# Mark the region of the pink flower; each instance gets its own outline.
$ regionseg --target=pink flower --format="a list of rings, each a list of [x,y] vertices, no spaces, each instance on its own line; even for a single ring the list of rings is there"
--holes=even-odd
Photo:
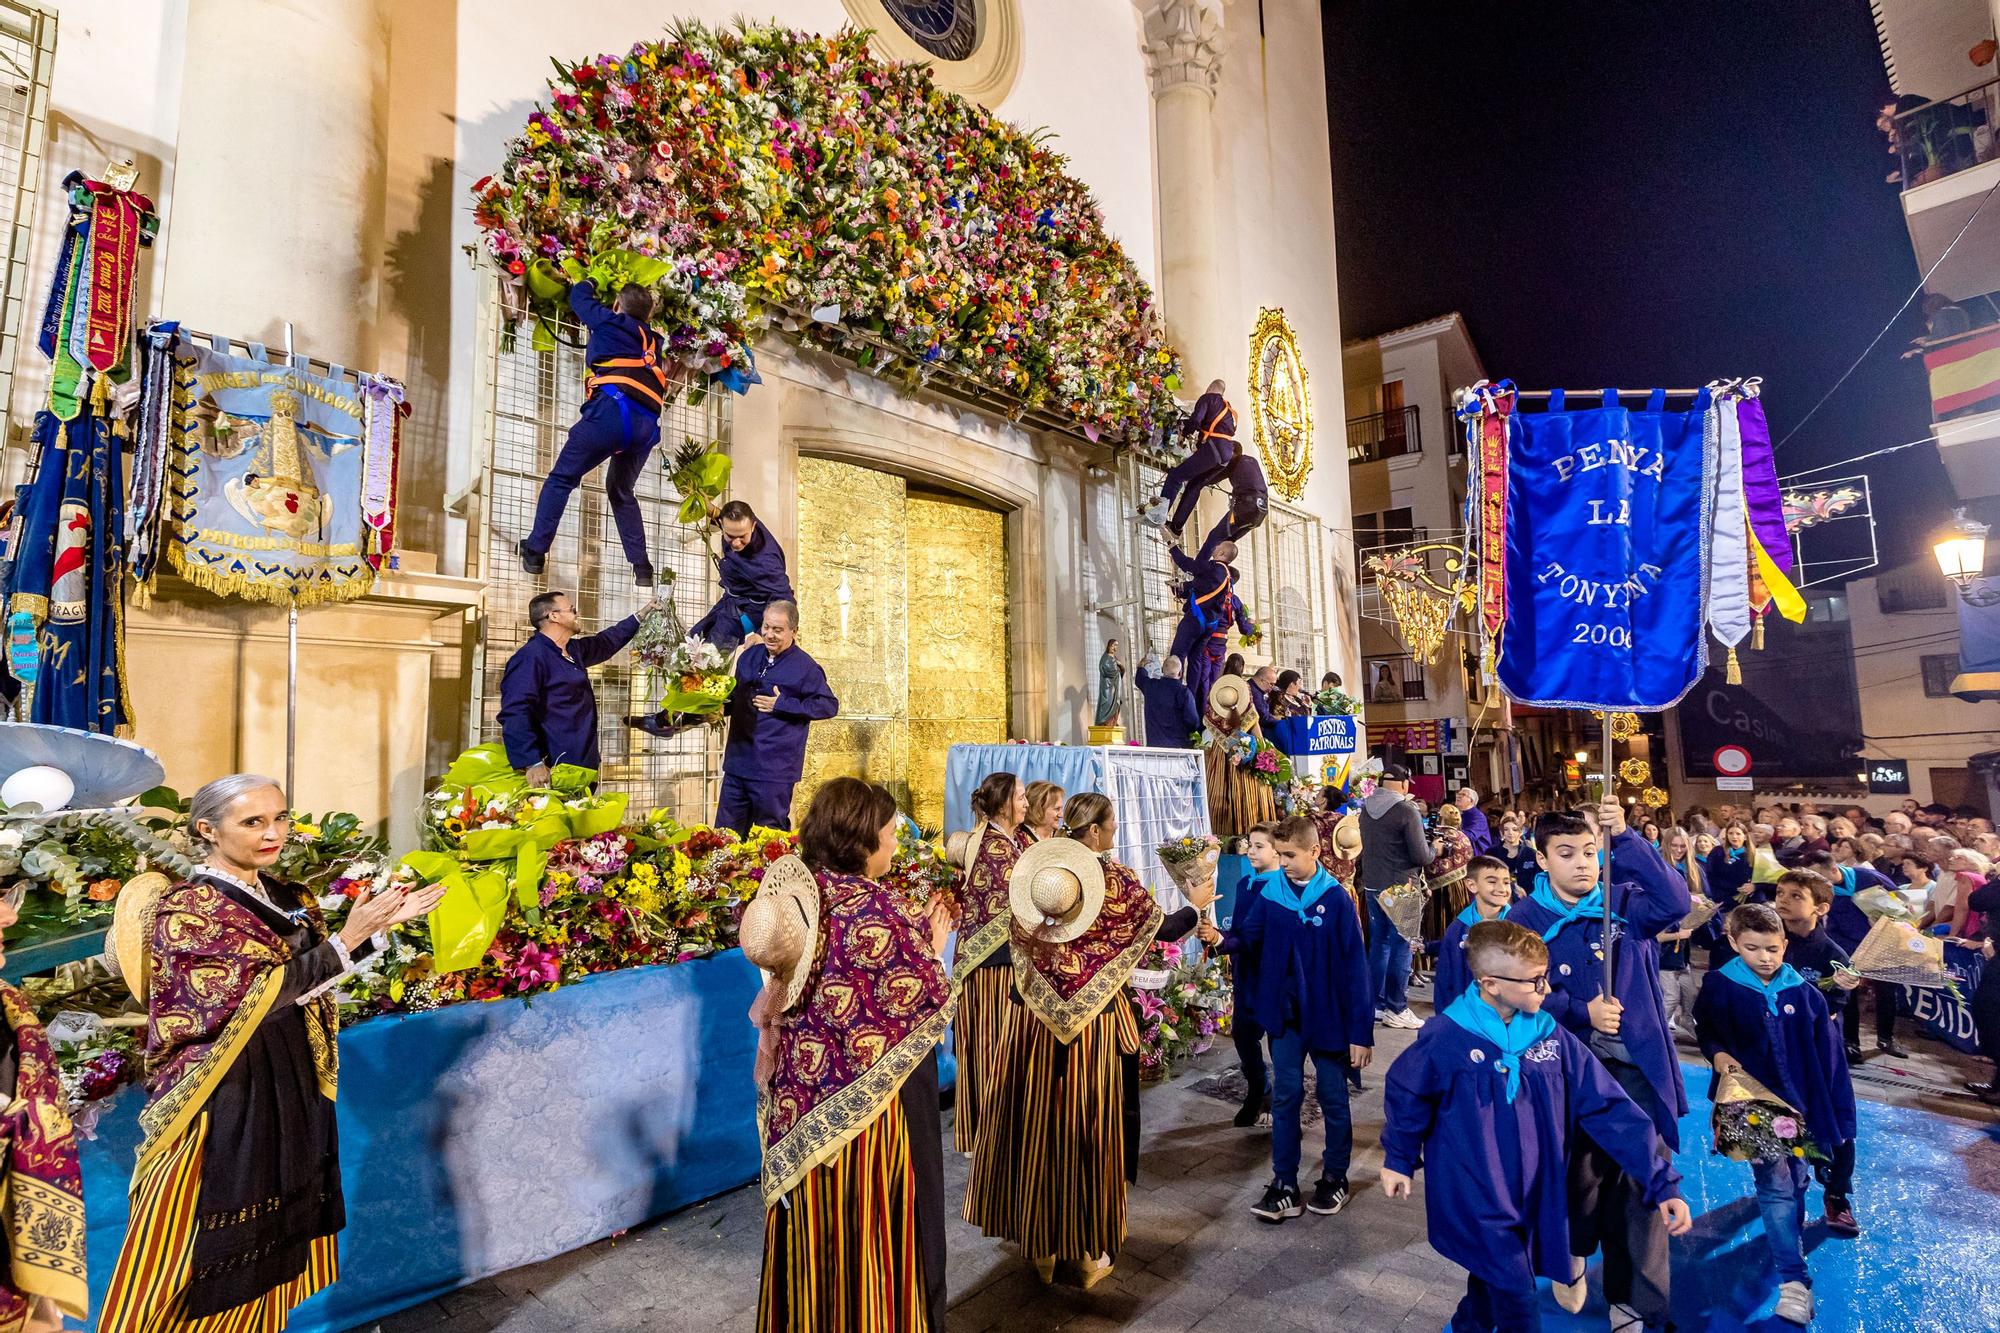
[[[523,945],[513,964],[512,978],[524,986],[553,985],[558,982],[560,975],[558,956],[552,951],[545,951],[533,941]]]
[[[1774,1119],[1772,1127],[1774,1131],[1780,1138],[1787,1139],[1794,1138],[1798,1134],[1799,1126],[1796,1120],[1791,1117],[1779,1116]]]

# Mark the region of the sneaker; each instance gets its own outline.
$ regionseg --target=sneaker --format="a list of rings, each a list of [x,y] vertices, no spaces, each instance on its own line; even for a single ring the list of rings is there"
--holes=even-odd
[[[1811,1289],[1804,1282],[1788,1281],[1780,1284],[1774,1313],[1778,1318],[1800,1326],[1807,1325],[1813,1318],[1815,1307]]]
[[[1910,1053],[1894,1036],[1878,1041],[1877,1049],[1886,1055],[1897,1058],[1908,1058]]]
[[[524,539],[517,543],[517,552],[524,572],[530,575],[541,575],[546,569],[546,553],[533,550]]]
[[[1350,1197],[1348,1182],[1344,1178],[1337,1181],[1322,1177],[1316,1184],[1314,1194],[1307,1207],[1316,1215],[1331,1216],[1341,1212]]]
[[[1252,1211],[1259,1219],[1275,1224],[1300,1216],[1302,1212],[1299,1193],[1295,1185],[1274,1181],[1267,1188],[1258,1204],[1254,1205]]]
[[[1967,1081],[1962,1084],[1967,1091],[1977,1096],[1985,1096],[2000,1091],[2000,1080],[1984,1082]]]
[[[1384,1025],[1392,1028],[1410,1030],[1420,1029],[1424,1021],[1407,1008],[1396,1012],[1386,1013],[1382,1021]]]
[[[1846,1056],[1851,1064],[1859,1063],[1864,1057],[1864,1053],[1859,1043],[1848,1043],[1845,1047]]]
[[[1610,1333],[1646,1333],[1647,1326],[1642,1316],[1631,1306],[1614,1302],[1610,1307],[1609,1322]]]
[[[1829,1234],[1843,1238],[1852,1239],[1860,1235],[1860,1228],[1848,1200],[1837,1197],[1829,1197],[1824,1200],[1824,1213],[1823,1222]]]
[[[1570,1313],[1579,1313],[1586,1301],[1587,1293],[1586,1264],[1584,1260],[1573,1256],[1574,1279],[1567,1283],[1552,1283],[1552,1292],[1560,1308]]]
[[[1407,984],[1409,989],[1426,990],[1430,989],[1430,978],[1428,974],[1422,973],[1414,973],[1408,980]]]
[[[686,729],[687,723],[675,720],[679,716],[662,711],[645,715],[628,715],[625,720],[627,726],[658,738],[669,738]]]
[[[645,588],[653,588],[655,581],[655,571],[650,565],[633,566],[634,583],[636,587]]]

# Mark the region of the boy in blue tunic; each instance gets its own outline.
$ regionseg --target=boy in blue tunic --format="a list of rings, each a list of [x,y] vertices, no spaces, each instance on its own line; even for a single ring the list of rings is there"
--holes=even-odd
[[[1465,956],[1467,934],[1479,922],[1502,919],[1515,898],[1514,880],[1506,863],[1498,857],[1482,854],[1467,862],[1466,878],[1472,894],[1472,901],[1450,924],[1438,946],[1434,983],[1434,1003],[1438,1012],[1472,988],[1474,980]]]
[[[1807,980],[1823,989],[1830,984],[1845,994],[1825,991],[1829,1007],[1837,1013],[1862,984],[1862,978],[1850,968],[1850,953],[1831,937],[1828,927],[1829,912],[1836,908],[1836,890],[1820,874],[1804,869],[1786,872],[1776,886],[1775,908],[1786,932],[1785,962]],[[1824,1189],[1824,1224],[1831,1235],[1849,1239],[1859,1237],[1860,1228],[1851,1207],[1852,1187],[1856,1163],[1856,1143],[1852,1140],[1828,1149],[1828,1161],[1814,1166]]]
[[[1598,836],[1584,816],[1569,812],[1544,813],[1536,823],[1537,857],[1546,880],[1508,911],[1508,919],[1538,934],[1549,945],[1551,989],[1544,1007],[1557,1022],[1584,1041],[1630,1098],[1649,1116],[1668,1154],[1679,1148],[1678,1119],[1688,1109],[1659,979],[1657,935],[1678,925],[1691,908],[1687,884],[1644,839],[1627,828],[1622,807],[1614,801],[1597,806],[1597,819],[1609,849],[1611,929],[1607,938]],[[1623,1168],[1610,1146],[1586,1132],[1570,1156],[1571,1242],[1576,1261],[1573,1280],[1558,1286],[1557,1302],[1574,1313],[1585,1298],[1584,1259],[1601,1247],[1604,1253],[1603,1280],[1614,1329],[1664,1329],[1670,1309],[1669,1247],[1656,1210],[1644,1196],[1644,1181]],[[1601,986],[1608,958],[1612,983],[1610,995]]]
[[[1220,932],[1213,941],[1219,952],[1232,958],[1233,1007],[1232,1012],[1232,1039],[1246,1082],[1245,1101],[1233,1119],[1235,1127],[1252,1128],[1271,1105],[1271,1089],[1263,1048],[1264,1031],[1249,1010],[1249,1001],[1256,988],[1256,952],[1241,949],[1243,926],[1261,906],[1263,891],[1272,877],[1282,872],[1273,836],[1278,825],[1269,821],[1252,826],[1245,837],[1244,852],[1252,871],[1235,886],[1230,926]],[[1200,928],[1202,940],[1208,944],[1213,928],[1204,923]]]
[[[1785,1101],[1798,1115],[1814,1143],[1825,1153],[1855,1138],[1856,1120],[1851,1081],[1839,1030],[1820,991],[1785,962],[1786,932],[1776,909],[1761,903],[1732,909],[1726,927],[1737,957],[1706,977],[1695,1010],[1698,1040],[1718,1076],[1740,1070]],[[1779,1318],[1804,1326],[1815,1311],[1802,1239],[1808,1170],[1801,1156],[1787,1155],[1753,1163],[1757,1205],[1780,1286],[1775,1312]]]
[[[1857,892],[1874,887],[1893,893],[1896,885],[1869,865],[1840,865],[1830,851],[1817,851],[1804,855],[1798,868],[1815,872],[1831,884],[1834,900],[1825,921],[1827,936],[1850,956],[1872,928],[1872,921],[1856,903]],[[1901,988],[1890,981],[1872,981],[1867,987],[1874,999],[1876,1049],[1898,1059],[1910,1054],[1897,1038],[1896,1031]],[[1850,990],[1839,1002],[1848,1059],[1851,1063],[1864,1058],[1860,1043],[1861,1001],[1859,990]]]
[[[1354,902],[1318,861],[1318,829],[1310,818],[1295,815],[1279,823],[1272,837],[1282,872],[1265,879],[1255,912],[1239,912],[1236,928],[1241,949],[1256,961],[1253,985],[1246,998],[1248,1011],[1268,1036],[1273,1075],[1272,1142],[1273,1179],[1252,1213],[1274,1224],[1299,1215],[1304,1061],[1313,1060],[1325,1136],[1323,1171],[1307,1208],[1319,1215],[1338,1214],[1350,1197],[1346,1175],[1352,1152],[1352,1128],[1346,1070],[1365,1068],[1372,1057],[1373,1019],[1365,947]]]
[[[1551,987],[1549,950],[1538,934],[1508,920],[1474,924],[1467,933],[1467,962],[1477,983],[1430,1020],[1389,1071],[1385,1096],[1383,1192],[1390,1198],[1406,1197],[1426,1155],[1441,1168],[1430,1176],[1426,1199],[1429,1242],[1440,1254],[1468,1269],[1467,1292],[1450,1322],[1451,1333],[1523,1333],[1540,1328],[1535,1282],[1538,1274],[1563,1282],[1571,1273],[1566,1175],[1576,1128],[1613,1149],[1668,1235],[1682,1234],[1692,1224],[1670,1163],[1660,1153],[1653,1125],[1579,1039],[1541,1010]]]

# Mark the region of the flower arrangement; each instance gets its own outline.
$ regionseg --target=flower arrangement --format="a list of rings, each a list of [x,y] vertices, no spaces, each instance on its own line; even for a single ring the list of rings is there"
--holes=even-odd
[[[1284,816],[1318,814],[1322,807],[1322,787],[1317,783],[1295,776],[1293,780],[1277,788],[1276,799],[1279,813]]]
[[[1149,949],[1135,978],[1134,993],[1140,1028],[1139,1072],[1143,1081],[1152,1082],[1171,1077],[1176,1065],[1207,1050],[1228,1019],[1232,1004],[1219,957],[1174,943],[1156,941]],[[1141,978],[1162,982],[1157,986],[1139,986]]]
[[[1321,715],[1333,715],[1352,716],[1359,712],[1359,700],[1337,687],[1329,687],[1316,692],[1313,697],[1315,713]]]
[[[755,380],[753,344],[773,327],[839,352],[912,390],[942,370],[1014,399],[1022,410],[1055,410],[1091,434],[1140,443],[1171,433],[1181,375],[1148,286],[1105,225],[1090,192],[1043,141],[934,86],[926,66],[887,63],[870,54],[867,33],[850,30],[828,37],[750,23],[726,30],[689,22],[625,52],[563,65],[497,171],[474,184],[474,220],[518,310],[558,311],[567,281],[641,282],[654,290],[667,353],[685,373],[743,392]]]
[[[1206,744],[1223,746],[1232,763],[1248,771],[1268,784],[1281,790],[1293,782],[1294,774],[1290,759],[1278,747],[1247,732],[1239,731],[1223,737],[1211,736]]]
[[[959,872],[948,861],[941,847],[925,838],[914,821],[904,818],[898,821],[897,849],[889,871],[882,877],[881,884],[900,895],[912,919],[922,917],[934,897],[941,895],[955,895]]]
[[[1809,1160],[1824,1160],[1826,1155],[1812,1140],[1800,1118],[1782,1102],[1754,1098],[1720,1103],[1714,1109],[1713,1130],[1717,1152],[1738,1161],[1769,1161],[1788,1156]]]
[[[1219,840],[1210,835],[1188,835],[1167,840],[1156,848],[1156,854],[1176,886],[1184,892],[1193,885],[1215,878],[1221,847]]]

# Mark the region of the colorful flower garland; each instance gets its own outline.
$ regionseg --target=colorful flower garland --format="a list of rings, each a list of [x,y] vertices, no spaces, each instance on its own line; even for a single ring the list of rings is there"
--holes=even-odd
[[[661,300],[654,319],[681,366],[740,390],[754,379],[752,345],[774,326],[842,353],[913,390],[940,372],[959,375],[1025,409],[1060,412],[1090,434],[1139,443],[1167,432],[1178,416],[1179,358],[1166,343],[1150,289],[1105,225],[1088,188],[1064,171],[1065,159],[1028,134],[933,84],[926,66],[885,63],[869,54],[867,33],[846,30],[829,38],[759,24],[725,31],[691,23],[619,55],[564,66],[496,173],[475,184],[475,220],[514,292],[547,313],[560,308],[562,279],[645,280]]]

